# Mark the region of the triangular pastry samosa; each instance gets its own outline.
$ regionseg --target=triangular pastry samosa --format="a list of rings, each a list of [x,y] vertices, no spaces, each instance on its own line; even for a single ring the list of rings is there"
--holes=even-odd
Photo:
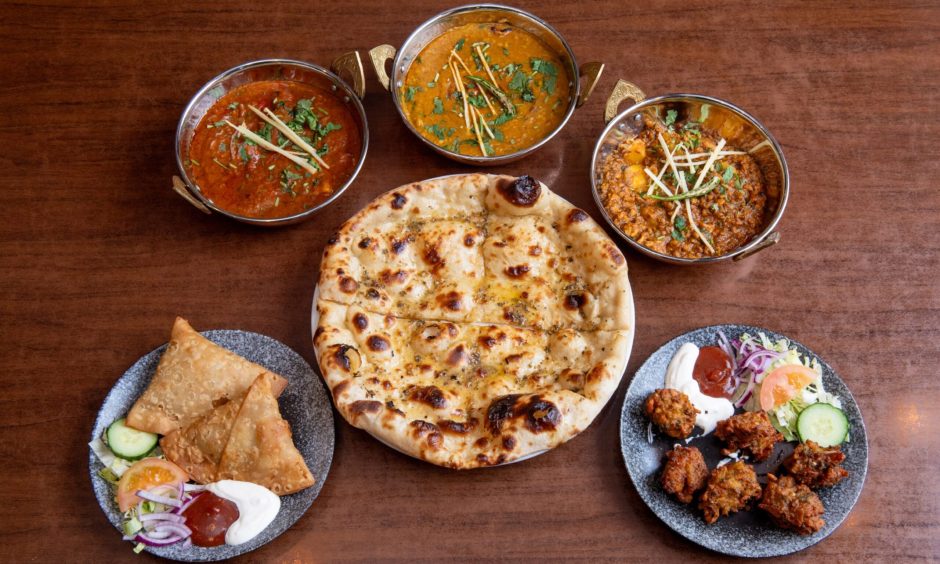
[[[184,319],[178,317],[174,323],[169,344],[161,359],[151,383],[132,408],[127,417],[127,424],[136,429],[165,435],[187,426],[216,407],[221,406],[242,395],[265,369],[210,341],[194,330]],[[271,389],[276,397],[286,385],[286,380],[277,375]]]
[[[314,484],[314,479],[301,454],[294,445],[289,424],[281,417],[271,379],[262,377],[257,379],[247,392],[231,431],[228,442],[222,455],[216,480],[229,479],[251,482],[264,486],[279,495],[286,495],[306,488]]]
[[[205,484],[215,481],[218,470],[218,465],[225,447],[228,442],[232,427],[243,402],[245,393],[238,397],[204,415],[185,428],[173,432],[160,440],[160,445],[167,459],[184,469],[195,482]]]

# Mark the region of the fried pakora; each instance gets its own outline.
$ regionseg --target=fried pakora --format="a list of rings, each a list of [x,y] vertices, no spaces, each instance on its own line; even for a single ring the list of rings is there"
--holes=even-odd
[[[818,496],[805,485],[799,484],[790,476],[776,477],[772,474],[768,474],[768,483],[765,488],[758,507],[767,512],[778,526],[794,531],[802,535],[808,535],[816,532],[824,526],[825,522],[821,517],[824,512],[824,507]]]
[[[849,475],[848,471],[839,465],[845,460],[845,455],[839,446],[824,448],[810,440],[805,443],[798,445],[794,451],[783,463],[784,469],[798,482],[812,488],[831,487]]]
[[[716,437],[725,442],[727,447],[722,450],[723,455],[729,455],[738,450],[742,450],[750,454],[755,461],[762,461],[767,459],[771,454],[776,443],[785,439],[773,426],[765,411],[758,412],[747,412],[733,416],[723,421],[718,422],[715,433]]]
[[[694,428],[696,415],[698,411],[684,393],[673,389],[658,389],[648,396],[645,403],[645,410],[647,415],[653,423],[657,425],[661,431],[672,438],[683,439],[691,435]]]
[[[674,450],[666,453],[667,460],[661,476],[661,484],[666,492],[675,496],[680,502],[688,504],[692,502],[694,494],[705,486],[708,475],[708,470],[702,454],[697,447],[690,447],[676,446]]]
[[[745,508],[749,502],[761,496],[761,488],[757,481],[757,477],[753,467],[740,460],[714,469],[709,476],[706,488],[699,499],[699,507],[703,512],[706,523],[711,524],[717,521],[719,517],[726,516]]]

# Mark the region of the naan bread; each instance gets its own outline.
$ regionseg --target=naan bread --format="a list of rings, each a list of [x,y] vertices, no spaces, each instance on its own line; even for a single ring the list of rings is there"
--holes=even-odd
[[[240,356],[213,343],[194,330],[186,320],[178,317],[172,329],[170,342],[161,359],[151,383],[132,408],[127,417],[127,424],[136,429],[164,435],[185,427],[214,408],[232,400],[244,393],[260,374],[268,372],[264,368],[245,359]],[[276,375],[272,387],[276,396],[286,387],[286,380]]]
[[[306,488],[314,484],[314,479],[301,454],[294,445],[289,424],[280,415],[275,390],[277,383],[268,373],[257,379],[249,389],[239,410],[218,466],[217,480],[228,479],[252,482],[266,487],[278,495],[286,495]]]
[[[442,466],[466,468],[499,464],[557,446],[585,429],[608,401],[620,382],[632,345],[635,319],[625,257],[596,222],[533,178],[466,173],[403,186],[377,198],[340,228],[325,248],[319,280],[318,325],[313,340],[322,374],[332,391],[337,409],[351,424],[412,455]]]

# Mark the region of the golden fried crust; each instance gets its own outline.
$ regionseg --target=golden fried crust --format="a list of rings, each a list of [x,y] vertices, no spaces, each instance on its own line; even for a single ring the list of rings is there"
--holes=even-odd
[[[301,454],[294,445],[289,424],[281,417],[274,389],[274,376],[269,373],[258,378],[247,392],[232,426],[229,438],[219,461],[217,479],[230,479],[252,482],[266,487],[278,495],[286,495],[306,488],[314,484],[314,479]]]
[[[216,480],[218,465],[244,398],[243,395],[218,407],[186,427],[171,433],[160,440],[160,445],[167,459],[184,469],[195,482],[205,485]]]
[[[764,490],[763,495],[758,507],[768,513],[779,527],[795,531],[803,536],[815,533],[825,525],[825,521],[821,517],[824,512],[824,507],[818,496],[806,486],[798,483],[790,476],[784,476],[779,479],[772,474],[768,474],[768,483]]]
[[[193,329],[186,320],[178,317],[173,326],[169,343],[148,387],[135,403],[127,417],[127,424],[136,429],[163,435],[185,427],[214,408],[243,394],[252,384],[258,376],[268,370],[208,340]],[[272,387],[277,397],[288,382],[277,375],[272,382]]]
[[[813,441],[807,441],[806,443],[798,445],[794,451],[783,463],[784,469],[798,482],[812,488],[829,487],[833,486],[849,475],[848,471],[840,466],[846,457],[839,446],[828,448],[823,448]]]
[[[698,411],[691,403],[688,397],[682,392],[672,389],[658,389],[648,396],[645,403],[645,412],[654,424],[664,433],[672,438],[683,439],[691,435],[694,428],[696,415]]]
[[[764,461],[772,454],[775,443],[785,439],[773,426],[765,411],[758,412],[746,412],[717,423],[715,434],[718,439],[725,441],[726,447],[721,451],[725,456],[739,450],[742,450],[750,454],[755,461]]]
[[[700,497],[699,507],[703,512],[706,523],[711,524],[717,521],[719,517],[726,516],[745,508],[750,501],[757,498],[761,495],[761,488],[757,481],[756,474],[753,467],[741,461],[738,461],[719,467],[712,471],[705,490]]]
[[[661,478],[661,482],[665,491],[673,495],[682,503],[691,503],[695,493],[705,486],[708,475],[708,470],[701,452],[695,447],[676,446],[675,449],[666,454],[667,460]]]

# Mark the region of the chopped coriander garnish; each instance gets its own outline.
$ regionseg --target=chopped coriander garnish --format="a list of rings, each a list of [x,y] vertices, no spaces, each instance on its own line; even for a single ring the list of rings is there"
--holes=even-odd
[[[437,124],[426,127],[426,130],[433,134],[437,137],[439,141],[444,141],[448,137],[452,136],[456,130],[453,128],[444,128]]]
[[[538,73],[543,75],[542,88],[547,94],[553,94],[555,88],[557,77],[557,69],[554,64],[549,61],[537,58],[532,58],[530,61],[530,65],[534,73]]]
[[[703,104],[700,108],[700,115],[699,122],[701,123],[705,121],[708,117],[710,109],[710,104]]]
[[[486,108],[486,103],[484,98],[481,94],[476,96],[468,95],[467,102],[476,107],[481,109]]]
[[[270,124],[266,123],[261,128],[256,134],[264,139],[269,142],[273,141],[272,140],[271,136],[273,128]]]
[[[677,110],[668,110],[664,123],[668,127],[673,125],[676,121],[678,114]]]
[[[732,166],[728,166],[723,172],[722,179],[725,183],[730,182],[735,175],[735,171]]]
[[[444,110],[443,103],[439,97],[435,97],[433,101],[434,106],[433,109],[433,113],[438,115],[443,114]]]
[[[282,170],[280,183],[281,191],[292,196],[296,196],[296,193],[293,188],[294,181],[304,178],[302,174],[295,173],[286,168]]]
[[[404,97],[407,102],[412,102],[416,93],[421,91],[420,87],[409,86],[406,87]]]
[[[491,121],[490,120],[489,125],[494,126],[502,125],[503,124],[510,120],[513,116],[505,112],[503,113]]]
[[[454,48],[457,52],[458,51],[462,50],[466,40],[465,38],[460,38],[456,43]]]

